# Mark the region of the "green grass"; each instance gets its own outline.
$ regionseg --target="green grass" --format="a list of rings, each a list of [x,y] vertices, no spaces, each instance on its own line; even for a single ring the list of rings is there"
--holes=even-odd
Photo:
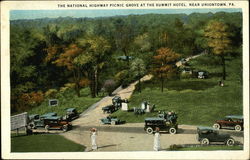
[[[214,146],[206,146],[190,147],[183,147],[182,149],[182,147],[174,149],[168,149],[166,150],[183,151],[200,151],[215,150],[243,150],[243,146],[227,146],[221,145],[218,145]]]
[[[52,135],[38,134],[40,135],[20,136],[12,137],[11,140],[11,152],[80,152],[84,151],[86,147],[79,144],[77,144],[71,141],[64,138],[63,136],[59,135]]]
[[[102,97],[103,96],[99,96],[95,98],[91,98],[89,88],[85,88],[81,90],[81,95],[82,96],[78,97],[73,89],[69,89],[62,93],[58,92],[55,98],[50,98],[53,99],[58,99],[59,101],[59,105],[57,106],[49,106],[48,104],[48,100],[50,99],[46,99],[40,106],[32,108],[32,109],[27,112],[30,114],[44,114],[48,112],[55,112],[59,115],[61,116],[65,115],[66,111],[65,109],[70,108],[76,108],[79,113],[83,112],[93,104],[99,101]]]
[[[160,84],[158,80],[153,80],[142,83],[142,91],[140,94],[137,90],[131,97],[129,105],[131,107],[140,107],[141,102],[145,100],[149,101],[151,103],[156,105],[156,110],[175,111],[178,115],[178,124],[203,125],[211,125],[219,118],[229,115],[243,115],[243,110],[242,77],[242,61],[240,57],[234,58],[227,57],[226,65],[227,77],[224,87],[218,86],[218,82],[221,78],[221,73],[222,67],[217,64],[219,58],[212,58],[209,56],[203,56],[191,61],[190,65],[196,69],[201,70],[205,70],[210,73],[210,77],[207,79],[199,79],[195,78],[185,79],[169,80],[165,82],[164,92],[162,93],[160,89]],[[157,112],[152,113],[139,116],[135,116],[133,112],[125,112],[119,111],[112,114],[128,122],[143,122],[144,118],[150,116],[156,116]]]

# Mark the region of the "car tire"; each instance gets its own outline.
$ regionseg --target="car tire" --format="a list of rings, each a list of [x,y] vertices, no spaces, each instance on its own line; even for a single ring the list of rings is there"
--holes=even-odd
[[[49,131],[50,127],[49,125],[45,125],[45,130],[48,131]]]
[[[29,126],[32,130],[33,129],[35,128],[35,124],[34,123],[30,123]]]
[[[153,129],[150,127],[149,126],[146,130],[147,134],[152,134],[153,133]]]
[[[116,122],[115,121],[111,121],[111,125],[116,125]]]
[[[65,133],[68,129],[68,125],[63,125],[62,129]]]
[[[239,125],[236,125],[235,128],[236,131],[241,131],[242,129],[243,128]]]
[[[209,145],[210,142],[209,141],[207,138],[203,138],[201,141],[201,144],[204,145]]]
[[[219,129],[221,128],[220,124],[216,123],[212,126],[214,127],[212,128]]]
[[[232,138],[230,138],[226,140],[226,145],[229,146],[233,146],[235,142],[236,141]]]
[[[169,130],[169,133],[172,134],[176,134],[177,130],[175,128],[171,127]]]

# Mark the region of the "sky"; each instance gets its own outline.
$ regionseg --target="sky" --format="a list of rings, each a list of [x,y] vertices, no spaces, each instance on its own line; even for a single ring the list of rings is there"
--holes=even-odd
[[[100,17],[107,17],[121,15],[130,15],[132,14],[137,15],[153,13],[160,14],[175,14],[179,13],[190,14],[195,12],[200,13],[206,13],[211,12],[213,13],[222,11],[227,12],[241,12],[241,9],[121,9],[117,10],[11,10],[10,13],[10,20],[27,19],[48,18],[69,17],[76,18],[87,17],[91,18]]]

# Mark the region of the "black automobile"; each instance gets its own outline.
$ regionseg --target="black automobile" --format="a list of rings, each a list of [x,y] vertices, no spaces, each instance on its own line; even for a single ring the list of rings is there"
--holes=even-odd
[[[71,121],[79,117],[79,115],[76,109],[74,108],[68,108],[67,110],[66,108],[66,113],[65,118],[66,120]]]
[[[197,140],[203,145],[207,145],[211,144],[211,142],[223,143],[224,144],[230,146],[234,145],[235,141],[229,134],[219,134],[218,130],[215,129],[211,127],[207,127],[199,126],[201,127],[197,127]]]
[[[151,117],[145,118],[145,124],[144,129],[148,134],[152,134],[155,130],[157,126],[160,130],[160,132],[169,132],[171,134],[176,134],[177,132],[178,126],[177,121],[177,117],[176,113],[172,112],[167,112],[169,113],[161,112],[163,113],[159,113],[158,117]]]

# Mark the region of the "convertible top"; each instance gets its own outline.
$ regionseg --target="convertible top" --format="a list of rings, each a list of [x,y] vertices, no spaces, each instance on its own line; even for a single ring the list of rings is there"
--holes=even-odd
[[[239,119],[243,119],[243,116],[239,115],[228,115],[230,116],[226,116],[226,118]]]
[[[202,130],[216,130],[214,128],[205,126],[198,126],[197,129]]]

